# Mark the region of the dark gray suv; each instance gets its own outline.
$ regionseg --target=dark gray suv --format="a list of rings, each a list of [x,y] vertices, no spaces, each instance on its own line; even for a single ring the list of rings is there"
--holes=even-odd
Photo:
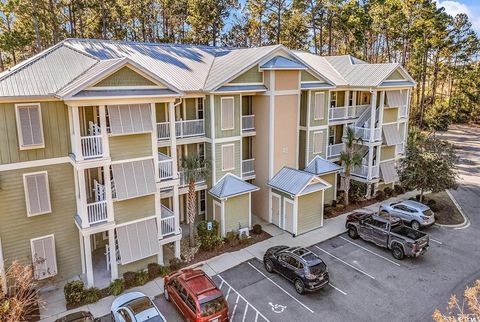
[[[276,246],[268,249],[265,254],[263,260],[266,270],[271,273],[276,272],[278,273],[294,284],[296,290],[299,294],[303,294],[307,291],[315,291],[323,287],[329,283],[329,276],[327,266],[320,257],[307,249],[300,247]]]

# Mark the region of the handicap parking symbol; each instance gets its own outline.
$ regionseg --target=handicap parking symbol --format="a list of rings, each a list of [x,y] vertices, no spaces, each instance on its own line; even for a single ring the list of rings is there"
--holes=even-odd
[[[286,308],[288,306],[284,306],[279,304],[274,304],[270,302],[269,301],[269,305],[272,307],[272,311],[276,313],[283,313],[283,312]]]

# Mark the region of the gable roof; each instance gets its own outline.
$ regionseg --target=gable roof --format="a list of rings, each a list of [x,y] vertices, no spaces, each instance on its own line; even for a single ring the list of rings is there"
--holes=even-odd
[[[267,182],[267,186],[291,195],[296,196],[303,194],[309,193],[315,191],[325,189],[330,187],[331,185],[324,181],[317,178],[314,174],[300,170],[288,167],[283,167],[274,176],[274,177]]]
[[[304,70],[308,68],[303,64],[297,61],[281,56],[275,56],[265,63],[263,63],[259,68],[264,70],[267,69],[274,69],[295,70]]]
[[[243,194],[254,191],[259,190],[257,186],[253,185],[230,173],[228,173],[220,179],[209,191],[209,195],[210,194],[218,199],[225,199],[234,196]]]
[[[304,170],[304,171],[317,175],[324,174],[332,172],[337,172],[342,170],[342,167],[317,155],[312,159]]]

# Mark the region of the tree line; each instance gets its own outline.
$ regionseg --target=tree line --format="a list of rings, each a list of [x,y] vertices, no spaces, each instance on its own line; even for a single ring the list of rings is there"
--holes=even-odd
[[[422,127],[441,129],[453,122],[480,121],[480,72],[478,59],[480,42],[467,16],[463,13],[453,17],[437,6],[435,0],[248,0],[244,1],[234,0],[0,0],[0,69],[3,70],[67,38],[90,38],[148,42],[188,43],[218,46],[246,47],[270,45],[280,43],[292,49],[311,51],[319,55],[333,55],[350,54],[372,63],[397,62],[403,65],[418,83],[412,96],[412,120]]]

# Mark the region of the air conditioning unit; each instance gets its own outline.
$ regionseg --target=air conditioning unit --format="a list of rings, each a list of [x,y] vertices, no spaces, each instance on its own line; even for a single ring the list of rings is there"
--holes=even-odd
[[[239,237],[246,236],[244,237],[249,237],[249,228],[247,227],[245,228],[240,228],[238,232],[239,232]]]

